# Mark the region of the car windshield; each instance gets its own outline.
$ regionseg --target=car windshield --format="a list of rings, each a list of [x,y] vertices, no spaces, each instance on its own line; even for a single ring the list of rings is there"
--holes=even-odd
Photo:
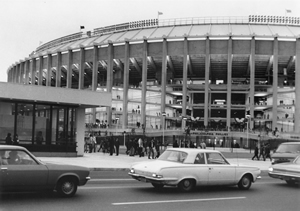
[[[281,144],[276,151],[276,152],[281,153],[300,153],[300,144]]]
[[[158,159],[159,160],[169,161],[183,163],[187,156],[187,153],[186,152],[176,151],[166,150],[168,151],[163,152]]]
[[[295,164],[299,164],[300,166],[300,156],[298,156],[295,160],[294,162]]]

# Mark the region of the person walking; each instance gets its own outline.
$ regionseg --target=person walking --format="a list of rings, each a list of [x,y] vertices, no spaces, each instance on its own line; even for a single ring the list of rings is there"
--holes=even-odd
[[[6,145],[13,145],[12,136],[11,138],[11,133],[8,133],[5,139]]]
[[[150,158],[154,159],[154,146],[155,148],[154,138],[152,138],[149,142],[148,146],[149,150],[148,155],[148,159],[152,159]]]
[[[154,139],[154,144],[156,152],[156,154],[155,158],[158,158],[160,155],[160,145],[161,145],[159,140]]]
[[[261,156],[262,156],[264,161],[265,159],[265,146],[262,144],[261,143],[260,152],[258,158],[259,161]]]
[[[140,137],[138,140],[138,153],[139,157],[142,157],[143,155],[143,141]]]
[[[257,144],[256,144],[254,152],[254,156],[252,158],[253,161],[256,156],[257,160],[259,160],[258,154],[259,154],[258,150],[259,152],[258,145]]]
[[[116,156],[120,155],[119,154],[119,147],[120,145],[119,140],[117,137],[115,140],[114,146],[115,144]]]
[[[113,155],[114,147],[114,140],[113,135],[112,133],[109,141],[110,155],[111,157]]]
[[[269,158],[271,162],[272,160],[270,153],[270,146],[268,143],[265,148],[265,155],[264,162],[266,158]]]
[[[13,144],[15,145],[19,145],[19,139],[17,134],[14,135]]]

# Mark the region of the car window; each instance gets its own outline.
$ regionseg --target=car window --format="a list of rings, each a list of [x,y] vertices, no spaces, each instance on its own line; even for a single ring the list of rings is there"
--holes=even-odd
[[[195,159],[194,164],[205,164],[205,162],[204,153],[198,153]]]
[[[0,150],[0,165],[8,165],[8,160],[7,159],[8,155],[7,151],[3,150]]]
[[[300,144],[281,144],[276,151],[276,152],[281,153],[300,153]]]
[[[10,165],[37,165],[36,161],[30,156],[27,152],[19,150],[13,150],[8,152],[8,158],[7,158],[9,166]]]
[[[170,151],[166,150],[168,151],[163,152],[161,156],[157,159],[160,160],[170,161],[183,163],[187,156],[187,153],[186,152],[174,151]]]
[[[208,164],[212,164],[221,165],[219,164],[223,165],[227,165],[228,163],[223,157],[221,154],[217,153],[206,153],[207,161]]]

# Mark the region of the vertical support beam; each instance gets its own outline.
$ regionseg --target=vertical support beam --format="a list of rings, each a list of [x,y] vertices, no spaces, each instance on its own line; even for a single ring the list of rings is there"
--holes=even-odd
[[[83,108],[77,108],[76,111],[76,134],[77,152],[77,156],[83,156],[84,154],[84,145],[85,123],[84,125],[85,119],[85,109]]]
[[[29,76],[30,62],[31,61],[27,60],[26,59],[24,68],[25,74],[25,84],[28,85],[29,83]]]
[[[297,38],[296,41],[296,50],[295,69],[295,108],[294,123],[295,121],[294,128],[295,126],[294,131],[296,133],[300,133],[300,38]]]
[[[62,64],[61,57],[61,52],[57,52],[57,61],[56,76],[56,81],[55,86],[57,87],[61,87],[61,62]]]
[[[20,62],[19,65],[19,83],[22,84],[23,84],[24,75],[23,74],[24,69],[23,66],[23,62]]]
[[[52,72],[51,67],[52,69],[52,54],[50,53],[48,53],[47,58],[47,75],[46,82],[46,86],[51,86]]]
[[[123,129],[127,128],[128,124],[128,98],[129,80],[129,46],[130,48],[129,43],[127,40],[125,43],[125,47],[124,64],[124,70],[123,87],[123,120],[122,127]]]
[[[274,58],[273,63],[273,87],[272,85],[273,93],[273,100],[272,111],[273,115],[272,120],[272,130],[274,130],[277,126],[277,117],[278,109],[277,111],[278,102],[277,104],[278,98],[278,94],[277,96],[278,88],[278,39],[276,36],[274,39],[273,50],[273,54]]]
[[[205,99],[204,116],[204,126],[207,127],[208,125],[208,115],[209,109],[208,111],[209,105],[209,84],[210,66],[210,41],[208,36],[206,39],[206,46],[205,53],[206,51],[205,64],[205,97],[204,95]]]
[[[166,88],[167,64],[167,41],[164,37],[162,45],[162,49],[163,47],[162,54],[162,67],[161,84],[161,112],[159,113],[163,114],[165,111],[166,92]],[[160,119],[162,128],[164,128],[165,122],[165,118],[162,114],[160,117]]]
[[[36,83],[36,58],[32,58],[31,73],[31,85],[35,85]]]
[[[108,53],[107,70],[107,80],[106,84],[107,92],[112,92],[113,76],[113,59],[114,55],[113,48],[113,44],[111,43],[109,43],[108,49]],[[107,107],[106,109],[107,115],[107,120],[109,125],[111,125],[111,120],[112,116],[111,107]]]
[[[81,47],[80,50],[80,54],[79,69],[79,74],[78,89],[80,90],[84,89],[84,77],[85,61],[85,51],[84,47]]]
[[[143,58],[142,56],[143,61],[142,68],[142,91],[141,108],[141,119],[142,125],[143,123],[146,128],[146,103],[147,85],[147,73],[148,67],[147,69],[148,63],[148,58],[147,60],[148,54],[148,45],[147,40],[144,40],[143,45]]]
[[[255,39],[256,38],[252,37],[251,43],[251,47],[250,54],[251,52],[250,59],[250,90],[249,94],[250,102],[249,107],[250,105],[250,114],[251,120],[255,119],[254,118],[254,101],[255,83]],[[254,122],[250,120],[250,128],[253,128]]]
[[[182,90],[183,94],[182,99],[182,116],[185,117],[186,117],[187,97],[187,78],[188,64],[187,60],[188,54],[188,42],[186,37],[184,38],[183,55],[183,77]],[[182,129],[184,129],[186,125],[186,121],[182,119]]]
[[[72,74],[73,58],[73,54],[72,49],[69,49],[68,52],[68,65],[67,69],[66,84],[66,88],[72,88]]]
[[[94,45],[93,54],[93,66],[92,81],[92,91],[96,91],[98,84],[98,46],[96,45]]]
[[[43,56],[39,56],[39,65],[38,80],[38,85],[41,86],[43,85]]]
[[[228,129],[228,131],[231,126],[231,103],[232,85],[232,38],[230,37],[228,41],[228,53],[227,70],[227,100],[226,121],[226,125]]]

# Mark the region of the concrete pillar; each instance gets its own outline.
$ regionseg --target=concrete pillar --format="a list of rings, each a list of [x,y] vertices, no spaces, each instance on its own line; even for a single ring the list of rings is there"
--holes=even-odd
[[[106,84],[107,92],[112,92],[113,76],[113,59],[114,55],[113,48],[113,44],[111,43],[109,43],[108,49],[108,53],[107,70],[107,79]],[[106,109],[107,115],[107,120],[109,125],[111,125],[111,120],[112,116],[111,107],[107,107]]]
[[[96,91],[98,84],[98,46],[96,45],[94,45],[93,54],[93,66],[92,81],[92,91]]]
[[[83,108],[77,108],[76,111],[76,133],[77,151],[77,156],[83,156],[84,154],[84,147],[85,129],[85,109]]]
[[[31,85],[35,85],[36,81],[36,58],[32,58],[31,71]]]
[[[231,124],[231,103],[232,85],[232,56],[233,58],[232,51],[232,38],[230,37],[228,41],[228,53],[227,70],[227,98],[226,103],[227,107],[226,114],[226,125],[228,129],[230,128]]]
[[[57,87],[61,87],[61,62],[62,64],[61,59],[61,52],[57,52],[57,60],[56,75],[56,79],[55,86]]]
[[[186,36],[184,39],[183,56],[183,75],[182,92],[183,93],[182,100],[182,117],[186,117],[187,97],[187,78],[188,66],[187,62],[188,52],[188,42]],[[182,129],[184,129],[186,125],[186,121],[182,120]]]
[[[161,82],[161,112],[159,113],[164,114],[162,113],[166,111],[165,110],[166,92],[166,87],[167,69],[167,41],[164,37],[162,45],[162,49],[163,47],[162,54],[162,65]],[[160,119],[162,128],[164,128],[165,124],[165,118],[162,114],[160,117]]]
[[[206,51],[205,60],[205,96],[204,119],[204,126],[207,127],[208,125],[208,115],[209,109],[208,111],[209,105],[209,83],[210,65],[210,41],[208,36],[206,39],[206,46],[205,53]]]
[[[250,93],[249,91],[250,102],[249,107],[250,105],[250,112],[251,120],[255,119],[254,118],[254,102],[255,84],[255,39],[253,36],[251,42],[250,59]],[[249,124],[250,129],[253,128],[254,122],[252,121],[250,121],[250,126]]]
[[[272,122],[272,131],[273,129],[274,131],[277,126],[277,113],[278,113],[277,109],[278,103],[277,104],[278,98],[277,94],[278,88],[278,38],[276,38],[278,37],[274,38],[273,53],[273,83],[272,87],[273,91],[273,100],[272,111],[273,115]]]
[[[147,85],[147,73],[148,67],[147,69],[148,62],[148,58],[147,60],[148,54],[148,45],[147,40],[144,40],[143,47],[143,55],[142,60],[143,58],[142,71],[142,91],[141,108],[141,122],[146,128],[146,107],[147,101],[146,103]]]
[[[129,46],[129,42],[125,42],[125,47],[124,64],[124,70],[123,87],[123,117],[122,128],[125,129],[127,128],[128,124],[128,99],[129,81]]]
[[[72,88],[72,72],[73,58],[73,54],[72,49],[69,49],[68,52],[68,65],[67,69],[66,84],[66,88]]]
[[[29,83],[29,74],[30,66],[30,62],[31,61],[27,60],[26,59],[24,68],[25,74],[25,84],[28,85]]]
[[[80,54],[79,69],[79,74],[78,85],[78,89],[80,90],[84,89],[84,77],[85,61],[85,51],[84,47],[81,47],[80,50]]]
[[[39,56],[39,65],[38,80],[38,85],[41,86],[43,85],[43,56]]]
[[[52,65],[52,55],[50,52],[47,56],[47,75],[46,82],[46,86],[51,86],[52,74],[52,69],[51,71]]]
[[[294,119],[295,121],[294,128],[295,126],[294,131],[296,133],[300,133],[300,38],[297,38],[296,41],[296,50],[295,69],[295,112]]]

